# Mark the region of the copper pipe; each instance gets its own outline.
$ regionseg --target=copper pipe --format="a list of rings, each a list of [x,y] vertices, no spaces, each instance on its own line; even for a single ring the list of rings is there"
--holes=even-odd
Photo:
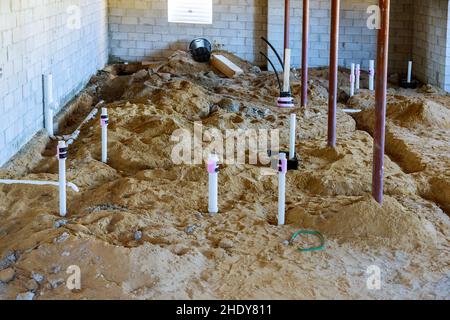
[[[340,0],[332,0],[331,7],[331,26],[330,53],[329,80],[329,99],[328,104],[329,108],[328,117],[328,147],[336,147],[336,116],[337,94],[338,70],[338,54],[339,32],[339,20],[340,4]]]
[[[284,31],[284,49],[290,48],[290,0],[285,0],[285,12]],[[285,60],[285,55],[284,57],[284,62]],[[285,54],[285,50],[284,51],[284,56]]]
[[[375,86],[375,114],[374,137],[373,173],[372,184],[372,194],[374,198],[378,203],[382,204],[383,200],[383,187],[384,165],[385,141],[386,102],[387,88],[388,55],[389,39],[389,26],[390,4],[390,0],[379,0],[379,4],[381,11],[381,28],[378,32],[377,49],[377,60]]]
[[[287,56],[287,52],[290,47],[290,0],[285,0],[285,14],[284,37],[284,51],[283,49],[284,63],[283,61],[284,66],[283,71],[284,69],[283,80],[283,91],[290,93],[289,83],[290,71],[290,57],[291,59],[290,52],[288,58]]]
[[[303,16],[302,39],[302,68],[301,101],[301,106],[306,108],[308,98],[307,93],[308,95],[308,56],[309,34],[309,0],[303,0]]]

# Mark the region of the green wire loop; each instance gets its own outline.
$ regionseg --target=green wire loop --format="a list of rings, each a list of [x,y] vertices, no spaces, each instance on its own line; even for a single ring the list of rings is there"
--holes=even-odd
[[[318,237],[321,242],[320,246],[308,248],[298,248],[297,250],[300,252],[307,252],[324,250],[325,248],[325,239],[324,237],[321,233],[317,231],[299,230],[291,237],[290,243],[294,243],[292,242],[300,235],[314,235],[314,236]]]

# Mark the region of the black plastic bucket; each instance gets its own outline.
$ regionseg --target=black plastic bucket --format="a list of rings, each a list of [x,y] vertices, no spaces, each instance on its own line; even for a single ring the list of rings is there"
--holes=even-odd
[[[211,43],[205,38],[196,38],[191,42],[189,46],[189,50],[191,53],[195,61],[200,62],[207,62],[210,60],[212,48]]]

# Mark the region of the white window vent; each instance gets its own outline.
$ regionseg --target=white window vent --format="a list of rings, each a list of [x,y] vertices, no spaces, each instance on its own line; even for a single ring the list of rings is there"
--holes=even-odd
[[[212,24],[212,15],[213,9],[212,0],[168,0],[168,22],[173,23],[182,23],[205,24]]]

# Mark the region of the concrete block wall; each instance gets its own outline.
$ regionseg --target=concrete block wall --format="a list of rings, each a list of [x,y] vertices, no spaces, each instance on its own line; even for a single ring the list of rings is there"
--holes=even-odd
[[[284,37],[284,1],[280,0],[268,0],[268,24],[266,37],[276,49],[283,59]],[[302,0],[296,0],[290,2],[290,10],[291,14],[290,21],[290,30],[291,66],[299,66],[301,63],[301,55],[302,23],[301,17],[302,15]],[[328,5],[323,0],[313,0],[310,5],[311,9],[311,29],[310,42],[321,43],[322,46],[328,46],[328,40],[320,34],[328,33],[325,26],[320,24],[321,19],[324,25],[328,12]],[[279,71],[282,69],[277,60],[275,55],[271,49],[266,48],[269,57],[275,64]],[[318,55],[312,51],[315,51],[315,45],[310,45],[310,59],[313,60]]]
[[[447,6],[447,22],[446,33],[447,31],[446,40],[446,45],[445,64],[445,78],[444,89],[448,92],[450,92],[450,1],[448,1]]]
[[[389,73],[394,73],[407,74],[408,61],[412,60],[413,46],[414,16],[414,8],[416,0],[395,0],[391,1],[390,22],[389,69]]]
[[[413,58],[415,62],[414,73],[419,80],[450,90],[450,75],[449,71],[450,55],[448,37],[449,39],[449,18],[448,14],[449,10],[449,0],[416,0],[414,6],[415,6],[414,17],[414,31]]]
[[[376,0],[341,0],[340,23],[339,54],[339,64],[343,66],[350,66],[351,63],[357,63],[361,64],[363,68],[368,68],[368,60],[375,58],[376,50],[376,30],[372,30],[367,27],[367,19],[371,15],[367,13],[367,9],[370,5],[378,3]],[[329,62],[330,21],[331,17],[330,8],[331,4],[329,0],[310,0],[310,41],[309,62],[311,67],[323,66],[327,66]],[[284,16],[283,1],[275,0],[269,0],[268,35],[269,40],[281,53],[283,48]],[[302,14],[303,0],[295,0],[291,2],[291,23],[290,46],[292,49],[292,60],[293,66],[300,66],[301,62]]]
[[[341,5],[340,35],[339,42],[339,65],[343,66],[350,67],[351,63],[361,64],[362,68],[368,69],[369,65],[369,60],[376,58],[377,30],[368,28],[367,21],[371,14],[366,12],[369,6],[378,4],[378,0],[367,0],[363,1],[359,0],[342,0]]]
[[[359,63],[364,68],[368,69],[368,61],[376,58],[377,31],[367,28],[367,21],[371,14],[366,12],[369,6],[378,4],[378,0],[341,0],[339,47],[339,65],[349,67],[353,63]],[[413,0],[397,0],[391,2],[391,25],[389,66],[391,72],[403,72],[407,66],[407,61],[411,59],[412,51]],[[329,0],[310,0],[310,62],[311,67],[327,66],[329,62],[330,21],[331,17]],[[268,37],[280,53],[283,48],[284,16],[283,1],[275,0],[268,0],[269,15],[268,20]],[[293,0],[291,4],[291,23],[290,46],[292,50],[292,61],[294,66],[300,66],[301,62],[302,15],[303,0]],[[272,53],[269,58],[275,58]]]
[[[167,22],[167,0],[109,0],[109,18],[110,52],[111,56],[130,61],[148,59],[164,59],[178,49],[185,49],[190,41],[197,36],[204,36],[222,45],[228,50],[253,63],[265,64],[259,54],[260,49],[268,53],[271,59],[276,60],[274,55],[259,38],[265,35],[274,45],[281,54],[283,45],[284,0],[213,0],[213,25],[180,24]],[[444,87],[450,86],[450,68],[445,68],[447,40],[448,0],[396,0],[391,2],[389,72],[406,74],[408,61],[413,59],[415,63],[414,72],[420,80]],[[377,31],[367,28],[367,21],[371,13],[366,12],[369,6],[378,4],[378,0],[341,0],[340,25],[339,65],[348,67],[353,63],[360,63],[363,69],[367,69],[369,60],[376,58]],[[311,13],[310,22],[310,67],[327,66],[329,62],[330,0],[310,0]],[[296,67],[300,66],[301,58],[301,48],[302,0],[291,0],[291,25],[290,46],[292,50],[292,64]],[[438,54],[428,47],[433,46],[442,53]],[[427,61],[432,61],[431,65],[427,65]]]
[[[107,0],[0,0],[0,74],[0,166],[7,161],[38,131],[43,127],[43,107],[42,74],[52,73],[54,80],[54,97],[61,107],[72,98],[77,92],[82,89],[92,75],[106,64],[108,56],[107,17]]]
[[[110,51],[111,57],[131,61],[147,59],[165,59],[177,49],[185,50],[189,44],[194,38],[203,36],[223,46],[223,48],[237,54],[242,58],[259,64],[262,60],[259,53],[262,47],[259,38],[267,34],[267,0],[213,0],[213,25],[175,23],[168,23],[167,0],[109,0],[109,15]]]

